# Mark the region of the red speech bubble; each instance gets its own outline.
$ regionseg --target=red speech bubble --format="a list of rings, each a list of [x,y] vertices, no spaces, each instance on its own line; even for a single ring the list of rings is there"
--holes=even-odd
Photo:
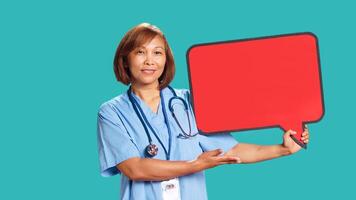
[[[191,92],[198,129],[207,134],[229,131],[235,131],[279,126],[285,131],[291,129],[298,132],[293,138],[301,147],[306,147],[301,140],[301,135],[305,123],[318,121],[322,118],[324,111],[317,38],[313,33],[298,33],[292,34],[242,40],[194,45],[189,49],[187,55]]]

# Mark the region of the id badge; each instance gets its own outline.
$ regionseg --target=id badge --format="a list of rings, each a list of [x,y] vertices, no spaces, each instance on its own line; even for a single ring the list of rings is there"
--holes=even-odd
[[[164,181],[161,182],[162,196],[163,200],[181,200],[180,193],[179,181],[178,178],[175,178],[170,180]]]

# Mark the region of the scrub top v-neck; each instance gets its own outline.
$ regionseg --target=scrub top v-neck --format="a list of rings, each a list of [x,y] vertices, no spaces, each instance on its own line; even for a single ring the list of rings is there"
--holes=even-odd
[[[131,103],[126,92],[102,104],[98,113],[98,141],[100,168],[100,172],[102,176],[113,176],[117,174],[121,174],[121,180],[120,199],[127,200],[158,200],[162,198],[160,181],[133,181],[119,171],[116,167],[116,165],[130,158],[136,157],[145,158],[145,149],[148,144],[148,140],[143,126],[135,113]],[[172,139],[170,160],[189,161],[195,159],[204,151],[213,150],[219,148],[227,151],[238,143],[229,133],[224,133],[208,136],[201,134],[189,139],[183,139],[178,137],[181,131],[177,125],[168,108],[167,102],[174,94],[167,88],[163,88],[162,93],[166,105],[159,104],[157,113],[154,113],[146,103],[133,93],[133,96],[141,107],[149,122],[164,146],[168,147],[169,142],[168,131],[164,118],[162,109],[163,105],[167,111],[167,121],[171,127]],[[204,200],[207,199],[204,171],[188,175],[179,177],[180,191],[182,200],[188,200],[195,199]],[[189,114],[192,126],[192,133],[198,132],[192,108],[190,104],[189,91],[184,89],[178,90],[174,91],[188,103]],[[166,160],[166,156],[162,147],[155,136],[152,135],[152,142],[158,146],[158,154],[153,158],[157,159]],[[176,114],[179,119],[183,127],[189,127],[185,112],[178,111]]]

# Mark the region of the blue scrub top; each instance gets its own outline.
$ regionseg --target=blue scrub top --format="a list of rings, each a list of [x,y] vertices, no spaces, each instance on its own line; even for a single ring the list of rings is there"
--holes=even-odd
[[[132,157],[139,157],[144,158],[145,149],[148,144],[148,140],[144,128],[136,114],[126,92],[118,96],[101,105],[98,114],[98,142],[100,166],[101,176],[112,176],[117,174],[121,174],[121,199],[126,200],[157,200],[162,199],[162,195],[160,181],[133,181],[119,171],[116,167],[116,165]],[[145,102],[133,93],[133,96],[139,104],[164,146],[168,148],[169,141],[167,128],[161,106],[165,106],[172,133],[172,143],[170,160],[185,161],[189,161],[197,158],[202,152],[213,150],[219,148],[226,152],[238,143],[229,133],[224,133],[206,136],[201,134],[189,139],[183,139],[177,137],[181,131],[176,123],[169,110],[168,105],[169,99],[174,96],[167,87],[162,90],[163,97],[166,105],[159,105],[158,112],[154,113]],[[194,199],[205,200],[207,196],[204,171],[179,177],[181,200],[190,200]],[[188,133],[189,127],[183,103],[175,100],[174,105],[175,113],[184,130]],[[175,89],[177,95],[183,98],[188,104],[193,134],[198,132],[189,95],[189,90],[183,89],[179,90]],[[153,143],[157,145],[159,149],[158,153],[154,158],[165,160],[166,158],[163,148],[154,135],[150,132]]]

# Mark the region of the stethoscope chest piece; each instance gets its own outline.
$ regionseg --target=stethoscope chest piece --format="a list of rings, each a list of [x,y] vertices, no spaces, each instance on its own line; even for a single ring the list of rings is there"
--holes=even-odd
[[[158,147],[154,144],[150,144],[146,147],[145,152],[147,157],[153,157],[157,155],[158,153]]]

